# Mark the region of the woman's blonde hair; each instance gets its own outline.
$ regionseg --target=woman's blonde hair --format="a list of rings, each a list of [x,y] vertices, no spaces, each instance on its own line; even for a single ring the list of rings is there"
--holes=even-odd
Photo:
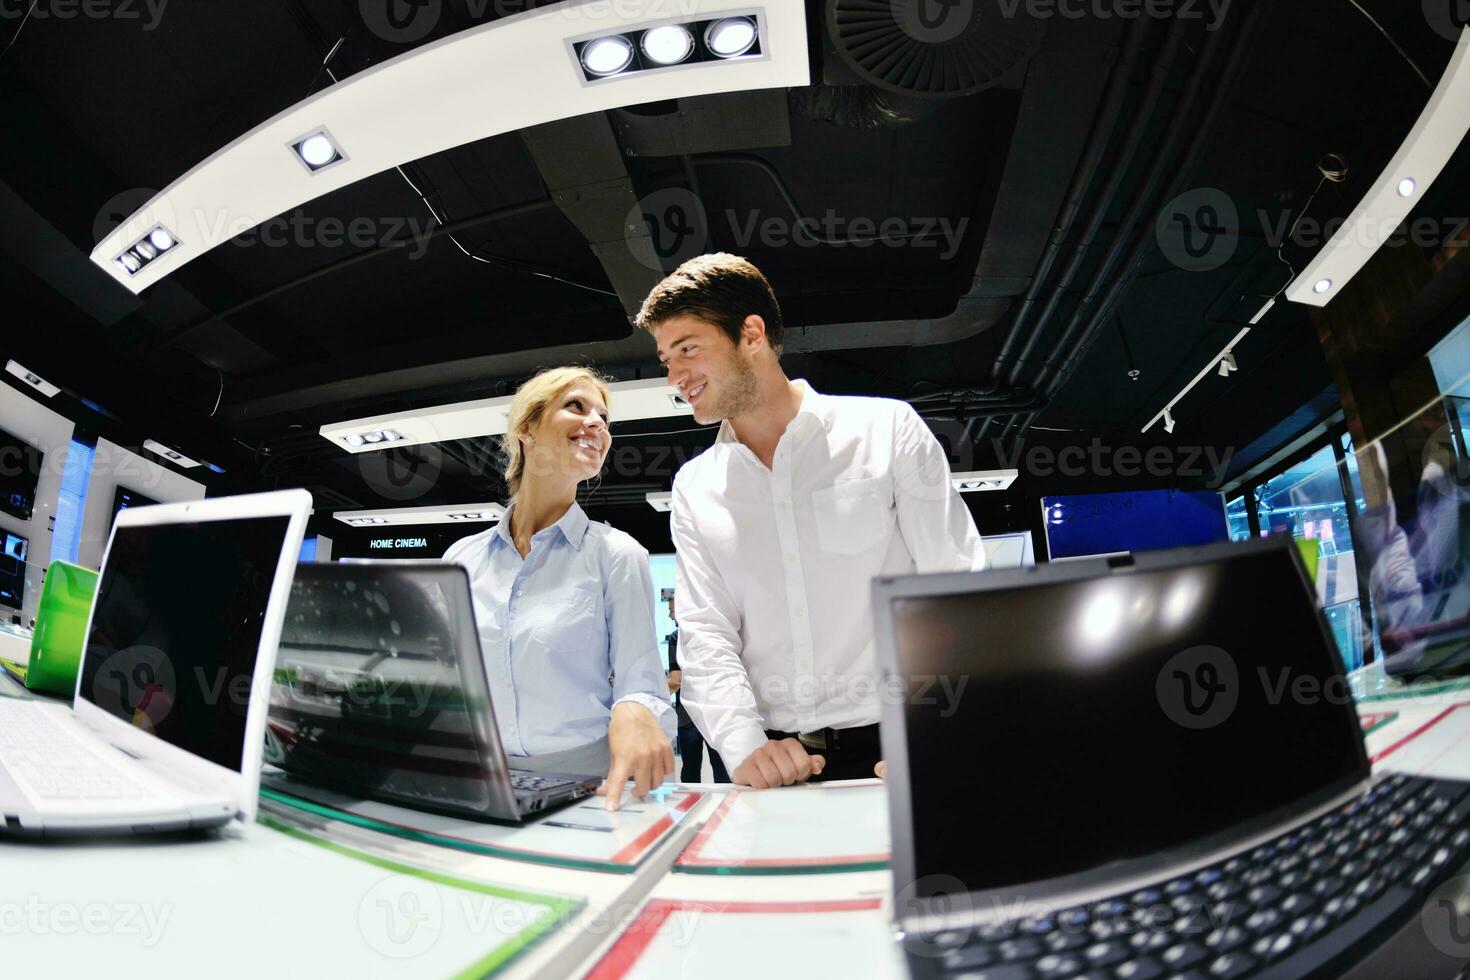
[[[609,401],[608,379],[591,369],[583,367],[561,367],[543,370],[524,383],[517,389],[509,410],[507,432],[501,439],[502,452],[505,458],[505,480],[513,498],[518,492],[524,472],[525,461],[520,435],[527,434],[539,424],[549,404],[574,384],[585,381],[595,388],[605,403]]]

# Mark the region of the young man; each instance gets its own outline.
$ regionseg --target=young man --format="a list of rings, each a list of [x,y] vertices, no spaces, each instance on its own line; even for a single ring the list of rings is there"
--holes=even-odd
[[[878,681],[869,587],[874,576],[983,568],[984,555],[972,517],[951,485],[947,460],[936,439],[909,404],[888,399],[825,396],[781,369],[782,319],[772,287],[749,261],[729,254],[711,254],[689,260],[659,284],[644,302],[637,322],[655,336],[661,361],[700,423],[722,422],[715,445],[680,469],[674,483],[671,526],[677,552],[683,704],[738,783],[762,789],[816,778],[870,778],[880,757]]]

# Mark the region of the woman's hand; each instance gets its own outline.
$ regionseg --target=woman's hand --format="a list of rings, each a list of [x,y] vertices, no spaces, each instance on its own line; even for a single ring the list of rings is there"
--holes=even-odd
[[[605,797],[607,810],[619,810],[622,792],[627,779],[634,778],[634,794],[642,798],[674,772],[674,758],[670,741],[652,713],[642,705],[631,701],[623,701],[614,706],[609,726],[611,765],[607,776],[597,793]]]

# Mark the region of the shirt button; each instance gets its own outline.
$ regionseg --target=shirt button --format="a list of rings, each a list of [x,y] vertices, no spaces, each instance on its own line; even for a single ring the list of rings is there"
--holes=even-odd
[[[793,553],[787,553],[785,556],[785,560],[789,563],[794,563],[796,559],[796,555]]]
[[[798,666],[805,670],[810,668],[810,661],[804,659],[799,662]]]
[[[801,607],[795,607],[793,610],[794,615],[800,619],[804,614],[804,609]]]

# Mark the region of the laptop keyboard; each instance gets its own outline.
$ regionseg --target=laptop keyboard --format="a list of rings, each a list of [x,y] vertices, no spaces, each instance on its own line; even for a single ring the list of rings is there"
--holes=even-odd
[[[1037,978],[1107,978],[1139,980],[1308,975],[1339,958],[1418,903],[1470,857],[1470,784],[1394,776],[1377,783],[1370,793],[1299,828],[1223,862],[1132,893],[1023,920],[915,938],[910,956],[932,960],[942,975],[969,980],[1033,980]]]
[[[523,792],[541,792],[553,790],[583,782],[583,779],[562,776],[534,771],[510,769],[509,775],[512,786],[515,790]]]
[[[0,712],[0,759],[19,784],[42,800],[112,800],[144,798],[151,795],[139,785],[109,766],[63,725],[35,706],[17,702],[5,705]]]

